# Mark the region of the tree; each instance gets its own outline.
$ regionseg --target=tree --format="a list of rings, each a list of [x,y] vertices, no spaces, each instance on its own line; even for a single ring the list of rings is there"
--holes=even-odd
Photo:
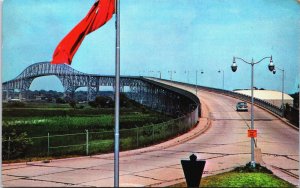
[[[297,93],[291,94],[289,95],[294,99],[293,102],[293,107],[298,108],[299,108],[299,92],[295,92]]]
[[[76,101],[75,100],[71,100],[70,99],[69,104],[72,108],[76,109]]]
[[[120,106],[123,107],[127,107],[128,105],[128,101],[129,101],[125,94],[121,93],[120,96]]]
[[[111,105],[112,103],[112,99],[109,97],[101,96],[97,96],[95,100],[95,102],[98,108],[111,107],[110,103]]]
[[[97,106],[96,102],[94,101],[89,101],[88,103],[91,107],[96,108]]]
[[[56,98],[56,103],[58,103],[63,104],[67,102],[63,99],[61,98]]]
[[[97,108],[103,108],[107,107],[105,108],[113,107],[113,100],[109,97],[101,96],[97,96],[95,100],[94,101],[90,101],[88,104],[92,107]]]
[[[31,139],[29,138],[28,137],[26,132],[21,133],[17,133],[16,130],[13,130],[12,132],[8,134],[4,133],[2,143],[4,147],[2,149],[2,158],[5,159],[11,159],[16,158],[20,156],[25,156],[23,155],[27,153],[27,149],[33,144]]]

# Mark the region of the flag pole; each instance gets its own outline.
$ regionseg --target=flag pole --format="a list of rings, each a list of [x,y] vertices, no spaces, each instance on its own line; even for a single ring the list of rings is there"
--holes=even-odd
[[[120,0],[116,0],[116,4],[115,8],[116,12],[116,52],[115,79],[115,139],[114,158],[114,187],[119,187],[119,116],[120,112],[119,114],[120,101],[119,103],[120,97]]]

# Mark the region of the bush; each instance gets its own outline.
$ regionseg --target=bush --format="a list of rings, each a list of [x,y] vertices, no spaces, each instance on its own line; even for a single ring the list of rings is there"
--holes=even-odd
[[[56,98],[56,103],[63,104],[67,102],[63,99],[61,98],[60,98]]]
[[[251,162],[250,162],[245,165],[247,166],[239,167],[235,168],[234,171],[236,172],[243,173],[256,172],[260,172],[264,173],[273,174],[273,172],[268,169],[267,168],[262,166],[258,163],[254,166],[256,167],[254,169],[251,165]]]
[[[75,100],[71,100],[70,102],[69,100],[69,105],[74,109],[76,109],[76,101]]]
[[[20,101],[10,101],[7,105],[7,107],[14,107],[18,108],[25,107],[25,103]]]
[[[4,135],[3,138],[4,138],[2,142],[3,147],[2,150],[2,157],[4,160],[16,158],[25,156],[26,152],[27,154],[27,149],[32,145],[32,141],[31,139],[27,137],[27,133],[25,132],[19,134],[18,135],[14,129],[10,134]],[[10,136],[10,141],[9,139]]]
[[[97,103],[94,101],[89,101],[88,103],[91,107],[96,108],[97,107]]]
[[[103,107],[113,107],[113,102],[111,98],[109,97],[97,96],[95,100],[95,102],[98,108]]]
[[[88,103],[91,107],[96,108],[112,108],[113,106],[113,100],[109,97],[99,96],[98,95],[94,101],[89,101]]]

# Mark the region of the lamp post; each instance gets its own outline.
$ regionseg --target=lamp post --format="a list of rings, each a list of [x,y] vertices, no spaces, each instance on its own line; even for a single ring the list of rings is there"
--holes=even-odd
[[[270,59],[270,63],[269,63],[268,67],[271,72],[274,70],[275,66],[273,63],[272,56],[268,57],[265,57],[260,60],[256,62],[254,62],[253,57],[251,61],[252,62],[248,62],[241,58],[237,57],[233,57],[233,63],[231,66],[232,71],[235,72],[236,72],[237,68],[236,59],[239,60],[240,60],[250,65],[251,65],[251,130],[255,129],[254,128],[254,113],[253,108],[254,100],[253,93],[254,75],[254,65],[257,64],[266,59]],[[255,167],[256,163],[255,164],[254,153],[254,139],[255,138],[251,137],[251,166],[254,167]]]
[[[168,71],[169,74],[170,72],[170,79],[172,82],[172,77],[173,73],[176,73],[176,71]]]
[[[161,80],[161,71],[156,71],[159,73],[159,77]]]
[[[219,70],[218,73],[221,73],[222,71],[223,75],[223,86],[222,84],[223,88],[224,91],[224,70]]]
[[[278,67],[275,67],[277,68],[273,70],[273,74],[277,73],[276,72],[276,69],[280,70],[281,72],[282,70],[282,117],[284,117],[284,112],[285,108],[284,103],[284,77],[285,75],[284,70],[285,72],[284,68],[282,69]]]

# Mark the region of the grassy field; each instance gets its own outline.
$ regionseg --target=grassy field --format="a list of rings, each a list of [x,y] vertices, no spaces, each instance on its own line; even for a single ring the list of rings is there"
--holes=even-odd
[[[24,158],[43,157],[47,155],[55,156],[86,155],[87,138],[86,129],[89,133],[88,137],[89,143],[89,154],[96,153],[104,153],[113,151],[114,125],[114,108],[92,108],[85,104],[83,108],[72,108],[68,105],[64,104],[34,104],[31,103],[18,107],[7,105],[3,105],[2,131],[3,138],[2,143],[3,148],[2,153],[3,160]],[[163,126],[153,127],[152,125],[157,124],[171,120],[173,118],[148,109],[140,105],[132,105],[128,107],[121,108],[120,115],[120,150],[132,149],[145,146],[162,140],[176,134],[175,130],[173,133],[165,130],[169,128],[179,130],[179,127],[173,124],[167,124]]]
[[[97,109],[86,107],[82,109],[74,109],[64,104],[45,104],[44,107],[39,103],[35,108],[33,104],[28,105],[27,107],[17,108],[3,107],[3,114],[2,125],[3,135],[8,135],[13,132],[18,134],[26,132],[28,136],[45,136],[49,132],[52,134],[64,134],[84,132],[86,129],[92,131],[105,131],[112,130],[114,126],[114,109],[110,108]],[[156,124],[162,122],[170,120],[171,118],[162,114],[143,108],[121,108],[120,125],[120,129],[126,129],[145,126],[146,125]]]
[[[103,131],[112,130],[114,125],[114,118],[113,114],[107,115],[109,114],[100,115],[84,116],[78,116],[72,117],[68,116],[48,117],[3,117],[3,131],[4,135],[14,131],[19,132],[26,132],[30,136],[38,136],[47,135],[48,132],[52,134],[62,134],[84,132],[86,129],[90,131]],[[132,113],[131,112],[121,115],[120,120],[120,129],[125,129],[144,126],[147,125],[159,123],[168,120],[169,118],[152,112],[147,114],[138,112]]]

